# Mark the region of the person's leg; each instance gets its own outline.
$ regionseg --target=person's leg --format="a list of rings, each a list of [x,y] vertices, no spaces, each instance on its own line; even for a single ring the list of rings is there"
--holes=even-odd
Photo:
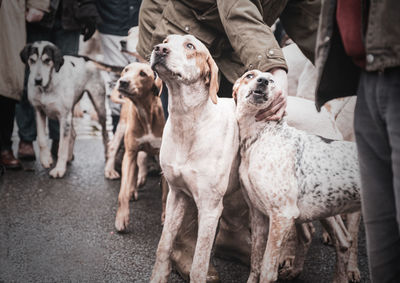
[[[20,162],[14,157],[12,149],[12,143],[11,139],[12,135],[14,122],[16,101],[14,100],[0,95],[0,153],[1,151],[0,159],[0,163],[9,169],[17,169],[21,168]]]
[[[400,92],[397,85],[397,92],[393,85],[400,82],[390,81],[386,74],[364,72],[361,76],[358,93],[354,125],[355,125],[356,141],[359,154],[359,160],[362,185],[361,193],[363,218],[366,230],[367,242],[367,249],[372,282],[400,282],[400,239],[399,224],[396,218],[400,207],[396,208],[396,196],[399,192],[394,193],[394,178],[398,178],[399,171],[395,172],[393,166],[393,157],[398,161],[398,142],[392,152],[393,142],[399,139],[399,134],[393,128],[400,124],[399,113],[389,115],[393,110],[398,112],[399,106],[389,105],[392,103],[398,103]]]
[[[101,41],[102,50],[104,58],[103,61],[108,64],[112,65],[121,66],[125,66],[132,62],[138,61],[135,58],[125,53],[122,53],[120,43],[121,39],[122,41],[126,37],[99,33],[100,43]],[[119,77],[120,76],[111,73],[103,72],[103,77],[105,82],[106,94],[107,98],[109,97],[115,84]],[[113,102],[109,99],[109,105],[111,112],[112,121],[113,129],[113,133],[115,133],[119,120],[120,113],[121,109],[121,105]]]

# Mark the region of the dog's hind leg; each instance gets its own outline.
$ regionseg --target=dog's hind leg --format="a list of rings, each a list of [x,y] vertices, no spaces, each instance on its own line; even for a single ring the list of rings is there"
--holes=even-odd
[[[347,273],[349,282],[361,282],[361,277],[360,272],[358,268],[358,235],[360,223],[361,216],[361,212],[356,212],[347,215],[346,225],[352,239],[352,244],[350,250],[350,254],[348,264]]]
[[[346,238],[341,228],[333,216],[319,220],[329,234],[332,240],[336,253],[336,265],[335,274],[333,280],[334,283],[348,282],[347,271],[347,267],[349,256],[349,248],[351,243],[348,243],[348,245],[344,245],[340,242],[339,238]]]
[[[170,258],[172,251],[174,241],[180,228],[189,202],[186,195],[178,189],[171,188],[167,198],[166,215],[164,226],[158,246],[156,256],[156,260],[154,265],[150,282],[155,283],[167,282],[171,269],[171,260]]]
[[[269,227],[268,239],[266,249],[263,258],[260,278],[260,282],[273,282],[277,281],[278,277],[278,272],[280,253],[282,247],[289,235],[290,231],[294,225],[294,218],[281,215],[276,213],[274,214],[270,213],[269,218],[270,222]]]
[[[73,153],[76,136],[76,133],[74,128],[72,124],[71,126],[71,136],[69,144],[68,157],[68,162],[70,162],[74,159],[74,155]]]
[[[92,92],[88,91],[87,92],[96,111],[98,115],[99,122],[102,128],[101,130],[102,132],[102,136],[103,140],[104,148],[105,159],[107,159],[107,151],[109,139],[107,130],[106,125],[106,117],[105,96],[105,92],[104,87],[103,85],[101,89],[97,89],[93,91]]]

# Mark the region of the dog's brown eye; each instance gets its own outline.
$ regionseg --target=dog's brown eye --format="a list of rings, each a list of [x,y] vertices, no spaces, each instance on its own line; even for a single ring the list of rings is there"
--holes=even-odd
[[[50,63],[50,59],[48,58],[44,60],[43,59],[43,63],[48,64]]]
[[[270,79],[269,81],[270,83],[274,83],[274,80]]]
[[[143,77],[147,76],[147,74],[145,72],[141,71],[140,71],[139,75]]]
[[[254,74],[250,73],[246,75],[247,80],[248,79],[252,79],[254,76]]]
[[[30,58],[29,61],[30,64],[34,64],[36,61],[34,59]]]
[[[194,50],[195,48],[193,44],[189,43],[185,46],[189,49]]]

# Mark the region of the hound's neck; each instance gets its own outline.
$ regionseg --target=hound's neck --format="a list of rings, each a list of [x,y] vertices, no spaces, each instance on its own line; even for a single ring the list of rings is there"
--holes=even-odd
[[[209,98],[209,88],[202,82],[200,82],[188,85],[172,83],[167,82],[168,92],[169,90],[168,101],[168,106],[169,118],[173,126],[180,127],[180,131],[185,130],[185,131],[194,128],[201,123],[206,120],[215,106]]]
[[[135,104],[137,111],[137,116],[138,120],[141,125],[145,130],[146,131],[151,131],[151,127],[153,124],[155,118],[155,114],[158,112],[153,109],[157,106],[157,105],[155,101],[157,98],[152,94],[148,94],[144,96],[136,101],[131,101]]]
[[[282,119],[279,121],[255,121],[255,117],[256,113],[250,113],[252,114],[247,114],[238,118],[239,129],[240,133],[240,144],[242,150],[247,150],[254,142],[254,141],[258,139],[260,135],[276,135],[280,133],[285,130],[286,126],[286,120]]]

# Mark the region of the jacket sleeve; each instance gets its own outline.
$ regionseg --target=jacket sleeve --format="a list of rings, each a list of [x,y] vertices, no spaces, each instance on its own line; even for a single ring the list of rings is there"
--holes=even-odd
[[[303,53],[310,61],[314,63],[317,32],[321,7],[321,0],[298,0],[296,1],[288,1],[286,6],[280,17],[283,26],[288,35],[299,47]]]
[[[270,27],[264,21],[260,9],[262,8],[255,6],[254,1],[246,0],[217,0],[218,9],[221,21],[231,45],[247,69],[258,69],[264,71],[268,71],[275,67],[284,68],[287,72],[287,66],[281,49]]]
[[[47,12],[51,11],[50,10],[50,0],[27,0],[26,4],[27,8],[35,8],[42,11]]]

